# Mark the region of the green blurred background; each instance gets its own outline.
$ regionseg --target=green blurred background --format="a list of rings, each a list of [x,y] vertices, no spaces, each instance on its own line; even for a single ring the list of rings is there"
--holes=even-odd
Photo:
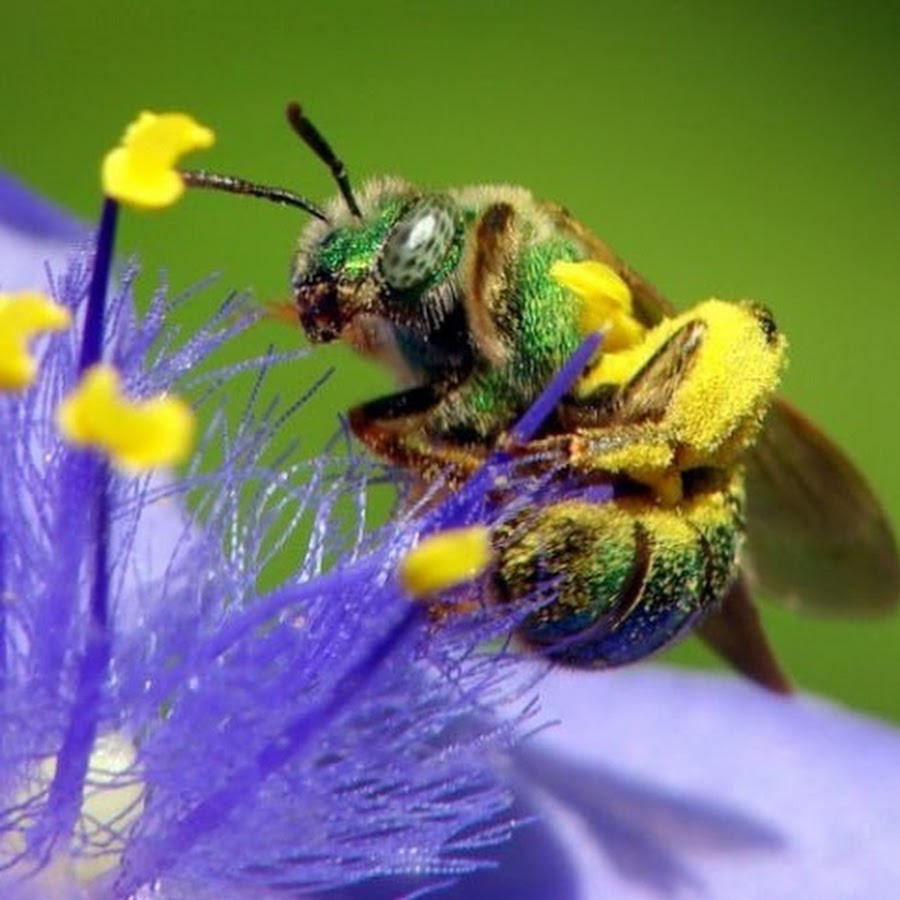
[[[293,188],[318,200],[333,191],[327,175],[282,123],[284,101],[297,97],[340,151],[357,183],[373,173],[395,173],[434,186],[503,181],[530,186],[539,196],[562,201],[681,306],[712,294],[765,300],[793,343],[786,392],[849,449],[900,523],[898,388],[900,153],[900,12],[895,5],[822,3],[502,2],[459,0],[447,5],[409,0],[227,3],[199,0],[52,2],[6,4],[0,98],[3,120],[0,163],[86,218],[99,209],[97,161],[139,109],[183,109],[217,129],[218,145],[191,163]],[[253,289],[262,299],[286,299],[289,255],[303,220],[295,211],[223,196],[198,194],[165,214],[124,216],[122,247],[141,254],[146,297],[164,269],[176,291],[215,271],[223,281],[194,312],[202,319],[229,287]],[[852,623],[816,621],[766,609],[775,643],[801,686],[900,720],[900,619]],[[301,422],[331,434],[337,411],[388,385],[339,348],[324,348],[283,376],[280,390],[289,397],[337,361],[338,373]],[[298,335],[266,323],[234,353],[252,353],[274,340],[282,347],[297,346]],[[672,654],[681,663],[717,665],[692,642]]]

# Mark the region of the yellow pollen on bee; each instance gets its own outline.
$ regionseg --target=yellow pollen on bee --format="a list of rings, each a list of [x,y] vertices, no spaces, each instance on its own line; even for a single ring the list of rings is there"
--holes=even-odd
[[[37,334],[44,331],[56,331],[66,329],[71,324],[71,315],[67,309],[55,303],[41,293],[28,291],[14,294],[0,294],[0,390],[20,390],[32,383],[37,373],[38,363],[29,352],[29,341]]]
[[[690,357],[665,410],[665,417],[653,427],[656,432],[664,431],[667,444],[681,446],[681,466],[694,465],[699,458],[710,462],[720,450],[730,457],[754,441],[786,360],[786,341],[782,335],[769,336],[761,326],[752,305],[731,303],[713,298],[702,302],[683,314],[664,320],[649,331],[640,345],[615,353],[605,354],[578,383],[576,392],[579,397],[586,397],[608,385],[626,384],[634,379],[682,328],[693,323],[704,325],[702,341]],[[636,457],[626,468],[647,468],[634,452],[640,445],[639,439],[622,454]]]
[[[138,207],[152,209],[168,206],[175,202],[185,190],[184,182],[175,167],[181,156],[191,151],[210,147],[215,141],[214,132],[184,113],[166,113],[158,114],[144,111],[126,130],[120,145],[105,155],[102,167],[102,181],[104,193],[111,198]]]
[[[488,566],[493,555],[489,529],[483,525],[444,530],[425,538],[403,558],[399,567],[399,578],[405,590],[414,597],[419,598],[442,591],[478,577]]]
[[[134,403],[123,396],[118,373],[112,366],[100,363],[87,370],[78,386],[62,401],[57,412],[57,421],[61,432],[68,441],[76,445],[93,447],[106,453],[119,468],[131,472],[182,462],[192,449],[195,428],[194,414],[182,399],[172,396],[160,396]]]
[[[572,261],[559,260],[552,265],[549,271],[550,275],[558,284],[574,293],[583,303],[578,327],[585,335],[600,331],[604,331],[603,352],[614,352],[634,345],[643,337],[645,329],[633,316],[631,290],[625,282],[613,268],[596,260]]]

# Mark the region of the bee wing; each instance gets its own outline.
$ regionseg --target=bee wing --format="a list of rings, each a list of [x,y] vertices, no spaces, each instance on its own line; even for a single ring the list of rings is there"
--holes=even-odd
[[[695,630],[696,635],[714,651],[740,673],[773,692],[786,694],[791,692],[790,681],[784,673],[768,641],[750,592],[746,577],[742,572],[732,584],[718,606],[709,612]]]
[[[896,543],[887,519],[869,484],[841,450],[820,430],[787,402],[779,398],[771,409],[760,438],[747,460],[747,528],[749,555],[748,565],[754,587],[768,598],[809,611],[838,614],[885,613],[897,605],[900,594],[900,568]]]

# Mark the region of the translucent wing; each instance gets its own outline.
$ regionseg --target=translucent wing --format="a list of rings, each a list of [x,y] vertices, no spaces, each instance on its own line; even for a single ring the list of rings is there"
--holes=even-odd
[[[759,441],[747,460],[747,486],[749,569],[754,587],[765,597],[808,611],[838,614],[865,614],[891,611],[900,597],[900,567],[896,543],[882,507],[860,472],[827,436],[784,400],[779,400],[771,409]]]
[[[791,692],[790,682],[781,667],[768,641],[750,592],[746,577],[740,574],[724,596],[720,605],[708,613],[696,629],[697,636],[736,670],[773,692],[786,694]]]

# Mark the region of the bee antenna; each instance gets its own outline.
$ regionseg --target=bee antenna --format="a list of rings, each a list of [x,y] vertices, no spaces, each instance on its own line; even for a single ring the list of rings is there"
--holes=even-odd
[[[299,103],[292,101],[286,106],[286,114],[289,124],[301,139],[329,169],[351,213],[357,218],[361,219],[362,215],[351,188],[347,171],[345,165],[336,155],[327,141],[309,119],[305,116]]]
[[[179,173],[187,186],[205,188],[257,197],[282,205],[293,206],[301,209],[318,219],[327,223],[329,220],[323,210],[310,201],[285,189],[257,184],[234,176],[218,174],[200,170],[188,170]]]

